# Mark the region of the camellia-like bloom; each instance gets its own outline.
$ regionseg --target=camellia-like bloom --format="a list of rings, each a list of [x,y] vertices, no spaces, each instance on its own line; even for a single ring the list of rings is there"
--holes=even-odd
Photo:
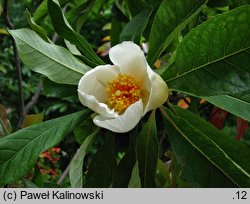
[[[134,128],[140,120],[147,112],[160,106],[167,100],[168,94],[168,89],[166,84],[161,77],[152,70],[147,63],[143,51],[137,45],[130,41],[126,41],[111,48],[109,54],[110,59],[114,65],[100,65],[89,71],[80,79],[78,86],[78,95],[81,103],[97,113],[93,120],[96,125],[110,130],[114,132],[127,132]]]

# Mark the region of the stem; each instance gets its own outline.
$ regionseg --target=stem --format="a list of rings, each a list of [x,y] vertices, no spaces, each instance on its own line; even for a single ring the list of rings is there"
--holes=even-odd
[[[24,101],[22,85],[22,72],[20,64],[20,60],[19,58],[17,49],[16,44],[12,36],[11,35],[11,39],[13,47],[15,61],[17,77],[18,77],[18,88],[19,104],[20,114],[19,118],[23,118],[24,116]],[[8,0],[4,0],[4,7],[3,11],[4,19],[6,25],[9,29],[13,29],[14,27],[9,18],[8,11]]]

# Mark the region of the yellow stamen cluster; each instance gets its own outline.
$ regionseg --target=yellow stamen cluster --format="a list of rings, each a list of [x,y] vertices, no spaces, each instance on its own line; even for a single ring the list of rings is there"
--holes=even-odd
[[[142,88],[139,83],[133,76],[125,74],[119,74],[117,78],[115,80],[108,82],[108,85],[107,90],[108,96],[107,103],[109,107],[113,109],[117,112],[122,113],[132,104],[139,100],[142,96]]]

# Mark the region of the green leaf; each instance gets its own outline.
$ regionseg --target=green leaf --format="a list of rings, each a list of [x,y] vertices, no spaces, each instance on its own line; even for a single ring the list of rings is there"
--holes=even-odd
[[[161,54],[171,43],[173,39],[177,37],[177,36],[195,16],[201,11],[205,4],[206,0],[188,0],[190,1],[182,0],[164,0],[161,4],[154,18],[152,27],[149,40],[149,51],[148,55],[147,60],[150,65],[154,64],[154,63]]]
[[[51,41],[48,37],[46,31],[40,26],[36,24],[31,15],[29,11],[26,8],[25,15],[26,13],[26,18],[32,30],[36,32],[41,38],[47,42],[51,43]]]
[[[48,0],[43,0],[42,2],[37,8],[34,14],[34,21],[38,23],[39,22],[42,20],[47,16],[48,12],[48,8],[47,6]]]
[[[44,78],[43,81],[43,94],[47,96],[48,97],[52,97],[63,98],[70,97],[74,96],[77,97],[77,86],[73,85],[59,84],[52,81],[47,78]]]
[[[169,171],[167,166],[159,159],[158,159],[156,175],[156,187],[161,188],[170,187],[171,183],[171,180]]]
[[[72,189],[73,188],[82,188],[83,186],[83,165],[84,159],[86,154],[89,150],[90,149],[94,139],[99,130],[98,128],[97,130],[88,136],[86,138],[83,142],[82,144],[75,155],[70,164],[69,176]]]
[[[69,51],[62,47],[56,45],[50,44],[41,39],[34,31],[27,29],[19,29],[17,30],[9,30],[10,34],[14,37],[18,50],[20,57],[25,65],[34,71],[47,76],[51,80],[58,83],[76,85],[85,72],[91,69],[82,63],[74,57]]]
[[[150,15],[151,12],[148,10],[144,10],[138,14],[125,26],[120,35],[120,42],[125,41],[132,41],[136,43],[136,44],[140,44],[141,36],[148,22]]]
[[[122,23],[119,21],[114,17],[113,16],[112,21],[110,34],[111,36],[111,46],[116,46],[114,45],[119,44],[119,36],[122,31]]]
[[[250,5],[250,0],[232,0],[234,5],[235,6],[239,7],[240,6],[246,5]]]
[[[250,122],[250,94],[245,94],[243,95],[234,96],[226,95],[219,95],[207,97],[204,99],[211,103],[218,107],[227,111]]]
[[[130,188],[141,188],[141,182],[139,172],[139,167],[138,162],[137,160],[134,166],[130,180],[128,186]]]
[[[99,131],[100,128],[96,126],[93,122],[93,120],[91,116],[87,118],[75,128],[73,132],[75,136],[76,140],[79,144],[81,144],[85,141],[88,136],[97,131]]]
[[[218,1],[214,0],[209,0],[207,4],[207,6],[212,7],[223,7],[232,5],[232,0],[222,0]]]
[[[248,160],[250,153],[250,149],[245,146],[245,145],[222,133],[209,123],[203,120],[198,116],[186,110],[173,106],[174,115],[167,108],[161,109],[163,116],[166,120],[166,128],[170,144],[178,162],[182,167],[183,177],[189,181],[202,187],[248,187],[250,184],[250,166]]]
[[[153,111],[149,118],[147,122],[143,127],[138,139],[137,150],[137,157],[139,166],[141,182],[142,187],[155,187],[155,182],[156,170],[158,158],[158,145],[157,134],[155,118],[155,111]]]
[[[40,153],[54,146],[62,140],[64,136],[71,132],[79,122],[85,119],[91,113],[87,108],[86,110],[75,113],[55,119],[50,120],[45,122],[22,129],[0,140],[0,186],[7,184],[16,180],[28,173],[30,169],[34,166],[37,159]]]
[[[192,30],[183,40],[180,44],[176,52],[176,56],[175,60],[162,75],[166,82],[170,88],[197,96],[230,95],[237,93],[242,93],[250,90],[250,71],[249,67],[250,61],[249,53],[250,41],[250,6],[244,6],[235,9],[223,14],[214,17]]]
[[[129,9],[130,13],[133,17],[135,16],[143,10],[149,7],[145,1],[143,0],[126,0],[127,5]]]
[[[96,54],[93,50],[91,46],[83,36],[73,30],[69,24],[63,13],[57,0],[48,0],[48,8],[50,16],[52,21],[53,27],[54,27],[56,32],[62,37],[66,39],[72,43],[72,44],[76,45],[79,50],[88,58],[97,65],[104,64],[104,63]]]
[[[116,169],[114,176],[113,183],[113,187],[118,188],[124,188],[128,187],[128,183],[129,183],[134,166],[136,162],[136,137],[138,133],[138,129],[136,128],[134,129],[133,129],[130,135],[129,134],[130,138],[129,146],[125,154],[119,163]]]
[[[33,114],[25,115],[24,120],[22,125],[22,129],[23,128],[33,125],[37,124],[42,122],[44,117],[44,110],[43,112],[35,114]]]
[[[72,23],[71,24],[75,25],[76,29],[77,33],[78,32],[82,29],[82,25],[86,22],[89,16],[89,15],[93,9],[93,8],[95,5],[96,1],[92,1],[88,0],[87,1],[83,1],[75,2],[73,2],[77,4],[69,10],[65,15],[68,21]]]
[[[88,172],[86,176],[86,182],[84,187],[91,188],[106,188],[111,186],[113,178],[115,167],[116,169],[116,161],[114,155],[114,134],[110,132],[107,132],[104,145],[102,146],[94,156],[91,161],[91,163],[89,167]]]
[[[26,188],[40,188],[36,185],[31,181],[27,179],[23,178],[22,181]]]

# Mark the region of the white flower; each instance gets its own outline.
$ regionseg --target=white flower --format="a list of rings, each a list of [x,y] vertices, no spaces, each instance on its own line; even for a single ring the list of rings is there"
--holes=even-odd
[[[98,115],[94,117],[93,121],[96,125],[110,130],[114,132],[127,132],[134,128],[140,120],[147,112],[160,106],[167,100],[168,94],[168,89],[166,84],[161,77],[152,70],[147,63],[144,54],[139,46],[138,46],[132,42],[124,42],[111,48],[109,54],[110,59],[114,65],[100,65],[89,71],[80,79],[78,86],[78,95],[81,103],[96,112]]]

